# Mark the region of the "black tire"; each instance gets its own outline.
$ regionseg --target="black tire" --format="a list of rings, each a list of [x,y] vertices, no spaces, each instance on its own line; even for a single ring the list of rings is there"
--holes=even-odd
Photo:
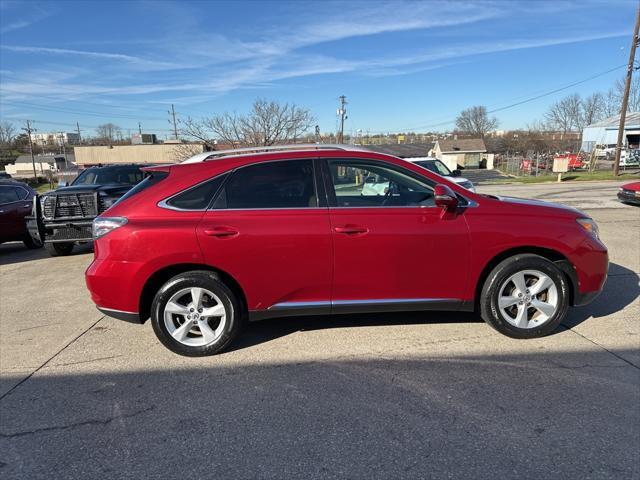
[[[552,262],[543,257],[532,254],[518,254],[499,263],[489,274],[483,286],[479,303],[482,318],[491,326],[501,333],[510,337],[520,339],[536,338],[545,336],[555,331],[567,315],[569,304],[569,281],[562,271]],[[555,313],[549,318],[538,326],[530,328],[520,328],[508,322],[501,314],[498,307],[498,300],[501,286],[513,275],[523,270],[535,270],[546,274],[554,283],[557,293],[557,305]]]
[[[40,240],[36,239],[29,234],[28,234],[24,236],[23,242],[26,248],[31,249],[35,249],[42,248],[43,244]]]
[[[176,276],[167,281],[156,294],[151,305],[151,322],[157,338],[169,349],[175,353],[185,356],[196,357],[213,355],[221,352],[236,338],[242,327],[242,320],[243,316],[238,298],[226,284],[222,282],[214,272],[204,271],[191,271]],[[227,320],[221,335],[211,343],[200,346],[186,345],[173,338],[167,329],[164,319],[164,311],[166,305],[173,295],[181,290],[193,287],[205,288],[218,297],[225,309]]]
[[[64,243],[56,242],[54,243],[45,243],[45,247],[48,252],[52,257],[59,256],[67,256],[71,254],[74,247],[74,243]]]

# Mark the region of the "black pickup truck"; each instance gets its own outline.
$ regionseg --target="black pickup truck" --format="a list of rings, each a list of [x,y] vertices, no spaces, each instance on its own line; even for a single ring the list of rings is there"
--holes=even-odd
[[[129,190],[145,177],[140,165],[128,164],[93,167],[83,170],[77,178],[68,186],[64,185],[35,199],[32,214],[27,223],[31,235],[42,240],[51,256],[69,255],[76,244],[92,241],[92,222],[94,218],[104,212]]]

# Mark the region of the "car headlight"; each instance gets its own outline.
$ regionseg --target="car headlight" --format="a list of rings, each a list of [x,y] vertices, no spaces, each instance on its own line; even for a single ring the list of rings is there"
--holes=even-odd
[[[579,218],[575,220],[588,232],[595,237],[599,239],[599,231],[598,227],[596,223],[593,219],[589,218]]]
[[[92,228],[93,238],[97,239],[122,226],[126,224],[128,220],[124,217],[96,217],[93,221]]]

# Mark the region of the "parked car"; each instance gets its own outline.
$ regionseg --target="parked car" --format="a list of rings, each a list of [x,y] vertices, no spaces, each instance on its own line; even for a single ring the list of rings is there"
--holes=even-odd
[[[0,180],[8,180],[12,179],[11,175],[4,171],[0,171]]]
[[[321,146],[265,148],[261,154],[242,150],[202,153],[179,165],[146,168],[150,175],[94,221],[95,257],[86,272],[86,284],[97,307],[109,316],[138,323],[150,318],[155,334],[166,347],[181,355],[198,356],[220,352],[238,336],[244,321],[284,316],[428,310],[476,311],[496,330],[514,338],[532,338],[549,334],[563,321],[570,305],[584,305],[600,294],[607,275],[608,256],[593,219],[576,209],[546,202],[476,194],[427,170],[399,158],[348,147]],[[364,195],[343,178],[383,177],[390,183],[384,195]]]
[[[622,186],[619,190],[617,195],[618,199],[622,202],[636,205],[640,205],[640,182],[632,182]]]
[[[620,160],[619,166],[623,168],[636,167],[640,166],[640,149],[621,149]]]
[[[34,238],[30,235],[26,225],[26,216],[30,214],[32,209],[33,200],[37,193],[28,185],[24,183],[12,180],[0,180],[0,243],[12,241],[22,241],[27,248],[33,249],[42,247],[42,243],[36,238]]]
[[[419,160],[413,160],[409,158],[407,160],[413,163],[429,170],[432,172],[444,177],[471,191],[475,192],[475,185],[469,180],[461,176],[461,171],[457,169],[451,170],[441,161],[437,159]]]
[[[58,189],[41,195],[27,224],[33,236],[40,238],[51,256],[70,255],[75,244],[92,242],[92,222],[94,218],[114,204],[126,192],[143,179],[144,175],[139,165],[128,164],[93,167],[83,170],[77,178],[68,186],[62,184]]]

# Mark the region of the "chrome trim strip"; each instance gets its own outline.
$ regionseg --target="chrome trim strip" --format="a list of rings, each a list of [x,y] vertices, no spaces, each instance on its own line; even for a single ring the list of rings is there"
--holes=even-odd
[[[366,305],[389,304],[401,304],[424,303],[451,302],[460,302],[463,300],[456,298],[406,298],[404,299],[381,299],[359,300],[344,300],[330,301],[292,302],[283,302],[275,304],[268,308],[268,310],[274,310],[296,308],[332,306]]]

